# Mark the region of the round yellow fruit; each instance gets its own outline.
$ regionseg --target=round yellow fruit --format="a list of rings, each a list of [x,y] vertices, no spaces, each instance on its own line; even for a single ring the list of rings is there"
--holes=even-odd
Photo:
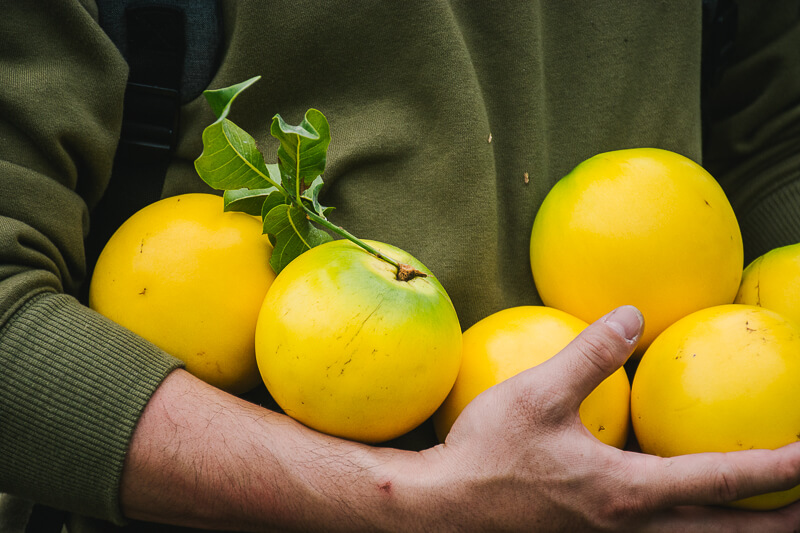
[[[770,310],[753,306],[732,304],[714,307],[693,313],[670,326],[653,342],[642,358],[632,384],[632,416],[634,431],[643,452],[665,457],[702,452],[721,452],[752,449],[774,449],[800,439],[800,325]],[[800,499],[800,485],[789,490],[739,500],[734,506],[753,509],[774,509]]]
[[[574,339],[588,325],[583,321],[559,310],[541,306],[520,306],[497,312],[476,323],[463,334],[462,364],[454,386],[447,398],[434,416],[434,425],[438,438],[443,441],[458,416],[468,403],[485,390],[529,368],[536,366],[556,354]],[[580,416],[583,423],[595,437],[607,444],[621,448],[625,445],[629,426],[630,385],[624,370],[620,368],[600,384],[583,402],[580,408]]]
[[[776,248],[752,261],[744,271],[740,288],[734,303],[756,305],[776,311],[800,324],[800,243]]]
[[[669,151],[650,148],[638,148],[602,153],[583,162],[556,184],[546,197],[535,219],[530,240],[531,267],[536,287],[545,305],[563,310],[588,322],[593,322],[620,305],[630,304],[640,308],[645,318],[645,326],[638,354],[668,325],[696,310],[720,304],[732,303],[739,286],[743,265],[742,237],[733,211],[721,187],[702,167],[685,157]]]
[[[223,198],[209,194],[187,194],[164,199],[142,209],[127,220],[110,239],[99,257],[90,285],[90,307],[184,361],[189,372],[209,383],[234,394],[247,392],[260,382],[255,356],[255,326],[262,302],[275,276],[269,264],[272,248],[258,218],[240,212],[223,212]]]
[[[258,363],[264,382],[277,403],[289,416],[321,432],[361,442],[382,442],[405,434],[426,420],[442,402],[455,381],[461,358],[461,329],[453,306],[443,287],[427,268],[407,253],[391,245],[366,241],[384,254],[429,275],[399,282],[395,267],[346,240],[337,240],[310,249],[291,262],[278,276],[264,301],[256,331],[256,347]]]

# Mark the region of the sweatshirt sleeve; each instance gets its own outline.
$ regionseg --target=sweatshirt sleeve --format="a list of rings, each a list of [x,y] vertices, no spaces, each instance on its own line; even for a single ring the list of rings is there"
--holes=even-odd
[[[720,182],[728,194],[741,226],[745,250],[745,260],[749,261],[775,247],[800,242],[800,1],[784,0],[766,3],[755,0],[741,0],[739,4],[738,30],[734,45],[733,62],[707,100],[709,118],[707,142],[704,151],[704,165]]]
[[[125,62],[97,25],[92,6],[66,0],[5,3],[0,22],[0,490],[41,503],[122,523],[118,493],[123,461],[134,427],[145,405],[165,376],[181,362],[80,304],[73,296],[85,277],[83,241],[89,225],[88,206],[97,202],[108,180],[119,133],[127,69]]]

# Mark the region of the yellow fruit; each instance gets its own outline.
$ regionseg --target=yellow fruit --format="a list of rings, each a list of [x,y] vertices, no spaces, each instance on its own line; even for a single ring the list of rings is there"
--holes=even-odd
[[[556,184],[544,200],[533,225],[530,246],[531,267],[536,286],[545,304],[565,311],[590,323],[621,305],[632,304],[639,308],[645,317],[645,329],[639,347],[639,353],[666,327],[685,315],[702,308],[733,302],[741,277],[743,262],[742,239],[732,208],[718,183],[696,163],[671,151],[649,148],[639,148],[603,153],[586,160]]]
[[[800,243],[774,249],[754,260],[744,271],[743,277],[739,291],[734,302],[764,307],[776,311],[793,320],[800,323]]]
[[[344,239],[320,245],[302,254],[281,271],[265,299],[258,321],[256,336],[257,360],[264,382],[275,400],[288,415],[321,432],[363,442],[381,442],[403,435],[427,419],[443,401],[455,380],[461,360],[461,329],[450,299],[438,281],[420,262],[396,247],[367,240],[381,253],[429,274],[409,281],[397,281],[395,267]]]
[[[476,323],[463,334],[462,365],[452,390],[434,417],[434,424],[438,438],[443,441],[458,416],[468,403],[485,390],[527,369],[542,363],[560,351],[587,326],[585,322],[559,310],[538,306],[523,306],[508,309],[495,313]],[[630,387],[624,369],[620,368],[597,387],[583,402],[580,409],[581,420],[594,436],[606,444],[622,448],[626,441],[628,432]]]
[[[268,262],[272,249],[267,236],[262,235],[260,219],[243,213],[223,211],[223,198],[210,194],[189,194],[168,198],[147,206],[128,219],[109,240],[98,260],[90,285],[90,307],[148,340],[185,362],[188,371],[211,384],[235,394],[251,389],[260,382],[255,357],[254,334],[257,317],[264,297],[275,276]]]
[[[742,305],[723,305],[699,311],[680,320],[663,332],[652,344],[642,358],[632,384],[632,418],[635,433],[643,452],[666,457],[699,452],[722,452],[755,448],[774,449],[800,439],[800,325],[764,308]],[[733,505],[754,509],[770,509],[780,507],[800,499],[800,485],[790,490],[739,500]]]

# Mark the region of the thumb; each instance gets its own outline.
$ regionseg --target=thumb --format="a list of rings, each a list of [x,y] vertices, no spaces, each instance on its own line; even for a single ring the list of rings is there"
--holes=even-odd
[[[643,330],[644,320],[640,311],[635,307],[627,305],[615,309],[589,326],[561,351],[540,366],[545,382],[562,389],[561,396],[568,398],[565,408],[577,411],[581,403],[600,383],[623,365],[635,348]]]

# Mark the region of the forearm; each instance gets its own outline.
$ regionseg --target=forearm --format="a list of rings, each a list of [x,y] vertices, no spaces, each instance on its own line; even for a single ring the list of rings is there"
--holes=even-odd
[[[372,531],[406,527],[401,501],[390,487],[404,462],[419,458],[415,453],[371,447],[322,435],[299,424],[288,417],[264,409],[213,388],[182,371],[174,371],[164,382],[150,401],[136,429],[123,472],[121,490],[123,513],[130,518],[192,526],[262,531],[270,526],[277,530]]]
[[[122,478],[121,502],[126,516],[210,528],[261,531],[270,529],[329,531],[525,531],[533,529],[568,531],[708,531],[709,523],[726,530],[793,531],[800,518],[800,502],[777,512],[754,513],[735,509],[683,507],[687,505],[716,505],[763,493],[789,489],[800,483],[800,446],[796,443],[777,450],[750,450],[724,454],[698,454],[667,459],[626,452],[602,444],[584,428],[578,414],[584,397],[626,360],[642,330],[641,314],[623,307],[586,328],[578,338],[553,358],[508,380],[478,396],[459,416],[444,444],[420,453],[370,447],[321,435],[290,420],[219,391],[178,370],[169,375],[151,399],[135,431]]]

